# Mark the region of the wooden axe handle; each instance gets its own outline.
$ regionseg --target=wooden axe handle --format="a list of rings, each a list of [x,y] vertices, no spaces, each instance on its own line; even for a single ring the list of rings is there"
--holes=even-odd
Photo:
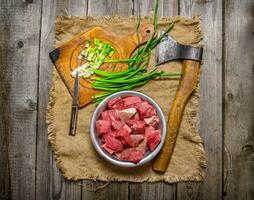
[[[173,103],[170,111],[167,126],[167,132],[166,139],[164,145],[162,149],[154,161],[152,167],[154,171],[161,172],[165,172],[167,168],[174,149],[175,144],[182,118],[183,113],[187,102],[191,94],[192,94],[196,87],[198,80],[200,64],[198,61],[184,60],[183,62],[183,66],[182,70],[183,74],[179,83]]]

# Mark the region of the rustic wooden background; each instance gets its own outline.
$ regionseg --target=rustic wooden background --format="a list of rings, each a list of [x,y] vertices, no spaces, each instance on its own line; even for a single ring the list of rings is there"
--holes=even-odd
[[[137,15],[140,6],[141,14],[148,14],[152,8],[153,0],[4,0],[0,0],[0,90],[1,94],[0,103],[0,199],[16,199],[20,200],[39,199],[122,199],[167,199],[172,200],[179,199],[254,199],[254,61],[254,0],[161,0],[159,6],[159,16],[181,15],[191,17],[197,15],[201,16],[204,33],[204,63],[202,71],[201,86],[200,120],[199,128],[203,138],[208,159],[208,166],[204,183],[181,183],[172,185],[163,183],[149,183],[137,184],[125,182],[121,183],[113,182],[96,192],[92,190],[105,183],[84,180],[77,183],[66,181],[60,174],[56,166],[47,138],[45,115],[51,81],[52,64],[48,57],[48,53],[53,49],[54,31],[54,20],[56,15],[61,14],[98,16],[103,15]]]

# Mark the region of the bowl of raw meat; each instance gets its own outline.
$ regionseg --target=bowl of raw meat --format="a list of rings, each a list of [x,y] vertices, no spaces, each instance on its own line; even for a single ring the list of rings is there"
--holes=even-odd
[[[125,91],[121,92],[115,93],[103,100],[96,108],[91,120],[90,133],[92,142],[96,150],[104,159],[113,164],[120,167],[127,167],[125,168],[135,167],[147,164],[154,159],[161,149],[165,140],[166,132],[166,125],[164,116],[162,111],[158,104],[150,97],[142,93],[134,91]]]

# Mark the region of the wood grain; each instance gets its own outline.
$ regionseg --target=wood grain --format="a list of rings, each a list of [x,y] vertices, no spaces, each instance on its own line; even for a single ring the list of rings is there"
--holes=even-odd
[[[253,0],[237,0],[233,1],[227,0],[223,6],[222,1],[216,0],[209,1],[203,0],[179,0],[180,6],[178,8],[178,0],[166,0],[160,1],[158,16],[166,16],[179,14],[189,16],[200,15],[204,32],[204,62],[201,79],[200,120],[199,126],[201,135],[204,140],[208,159],[208,164],[204,184],[188,183],[181,183],[176,186],[162,183],[145,183],[141,184],[127,183],[111,183],[96,191],[104,182],[83,181],[83,187],[80,183],[66,181],[59,172],[48,144],[45,117],[45,113],[50,85],[52,65],[48,58],[47,53],[53,49],[53,35],[55,14],[85,15],[89,14],[94,16],[119,14],[124,15],[138,14],[140,9],[143,16],[151,11],[153,0],[140,1],[136,0],[72,0],[42,0],[10,1],[2,0],[0,6],[0,33],[0,137],[0,199],[162,199],[253,199],[253,180],[253,127],[254,109],[253,100],[254,94],[253,51]],[[223,155],[222,134],[223,125],[225,134],[225,150]],[[223,121],[222,103],[223,95],[225,100],[224,117]],[[222,170],[224,161],[224,185],[222,179],[223,171]],[[223,29],[225,29],[225,41],[223,41]],[[223,63],[223,49],[225,50],[224,54],[225,63]],[[226,67],[222,74],[223,66]],[[223,21],[223,12],[225,16]],[[222,154],[224,159],[222,163]]]
[[[168,116],[166,136],[165,142],[163,147],[153,162],[152,165],[153,170],[159,173],[163,173],[167,170],[171,157],[173,153],[178,134],[182,119],[183,113],[185,109],[187,102],[191,96],[191,95],[196,89],[199,77],[200,67],[200,62],[191,60],[183,60],[182,69],[182,74],[175,96],[171,106],[169,116]]]
[[[57,15],[69,15],[82,16],[86,16],[87,14],[88,4],[88,0],[54,0],[56,3],[56,7],[54,7],[56,10]],[[52,8],[50,9],[49,7],[50,11]]]
[[[83,186],[82,199],[86,200],[89,199],[112,200],[127,199],[128,199],[128,183],[124,182],[110,182],[110,183],[98,181],[90,181],[86,180],[88,181],[83,181]]]
[[[9,9],[5,2],[5,6],[0,6],[0,21],[3,22],[0,28],[1,35],[0,40],[0,71],[1,69],[0,78],[0,118],[0,160],[3,162],[0,162],[0,199],[6,200],[10,198],[11,195],[10,180],[9,160],[8,153],[9,142],[10,122],[9,117],[10,109],[9,100],[9,96],[11,85],[11,78],[9,74],[10,74],[8,66],[8,56],[9,52],[7,49],[9,48],[10,22],[8,22],[8,15],[4,14],[7,13]]]
[[[67,1],[59,1],[44,0],[42,6],[42,22],[41,26],[40,49],[39,81],[38,94],[38,98],[39,102],[38,107],[39,111],[38,116],[37,133],[37,157],[36,178],[37,176],[36,185],[36,199],[80,199],[82,186],[80,185],[81,181],[76,183],[67,181],[63,178],[58,169],[49,144],[47,135],[46,114],[46,110],[49,98],[49,90],[51,85],[53,65],[49,58],[48,53],[54,49],[54,23],[56,15],[64,14],[64,12],[75,15],[81,14],[86,15],[86,2],[82,1],[76,1],[72,3]]]
[[[204,45],[203,64],[201,72],[200,89],[199,121],[199,131],[204,143],[207,159],[207,166],[204,183],[179,183],[177,195],[178,199],[221,199],[222,195],[222,150],[223,152],[222,141],[223,136],[222,133],[222,72],[223,68],[222,51],[222,4],[220,0],[210,1],[201,1],[197,0],[191,1],[186,1],[180,0],[180,15],[192,17],[196,15],[201,16],[202,24],[202,28],[204,32]]]
[[[224,157],[225,161],[224,168],[224,195],[225,199],[253,199],[254,195],[254,34],[253,30],[254,24],[254,2],[250,0],[241,1],[239,0],[233,1],[225,1],[225,84],[225,146]]]
[[[112,16],[116,15],[125,16],[132,15],[133,13],[133,1],[131,0],[88,0],[88,15],[95,16]]]
[[[5,135],[4,140],[8,147],[5,150],[5,155],[8,154],[7,163],[8,171],[7,175],[11,189],[9,193],[4,193],[6,199],[35,199],[35,187],[36,147],[36,132],[37,110],[37,87],[38,77],[39,43],[41,11],[41,1],[35,1],[31,3],[16,1],[3,1],[1,4],[1,24],[4,23],[3,32],[7,34],[2,37],[1,32],[1,42],[5,49],[1,49],[1,53],[6,57],[1,59],[1,66],[5,69],[3,74],[4,78],[1,82],[1,85],[4,86],[3,94],[5,97],[3,101],[5,115],[3,117],[5,125],[1,125]]]
[[[172,200],[176,199],[176,190],[175,184],[159,183],[161,182],[157,183],[130,183],[129,194],[129,199],[136,200],[153,200],[157,199],[162,200]]]
[[[158,11],[158,17],[164,17],[169,16],[178,15],[178,1],[176,0],[159,0]],[[153,4],[154,4],[154,0],[144,0],[146,1],[138,0],[134,0],[134,13],[137,17],[140,12],[140,15],[147,15],[152,14]]]

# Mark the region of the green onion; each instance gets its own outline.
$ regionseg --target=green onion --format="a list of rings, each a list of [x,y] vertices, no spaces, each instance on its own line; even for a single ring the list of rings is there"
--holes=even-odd
[[[94,38],[91,46],[91,41],[89,41],[85,44],[85,48],[87,49],[82,50],[79,56],[78,55],[78,59],[82,59],[83,58],[87,60],[89,62],[77,68],[72,72],[71,71],[71,75],[75,77],[75,76],[77,69],[80,73],[79,72],[80,77],[87,78],[94,73],[94,70],[98,69],[105,61],[107,59],[113,55],[115,50],[114,49],[109,43],[100,41],[98,38]]]
[[[146,72],[147,68],[149,64],[151,55],[151,51],[157,46],[161,39],[167,35],[169,31],[173,28],[174,24],[170,22],[169,26],[162,35],[156,37],[157,25],[157,19],[158,1],[156,0],[154,4],[154,20],[153,18],[154,26],[154,31],[148,40],[145,45],[137,49],[129,59],[121,60],[104,60],[104,62],[113,63],[119,63],[124,62],[128,63],[128,69],[124,71],[120,72],[110,72],[102,71],[98,69],[94,69],[94,73],[100,77],[91,78],[92,82],[92,87],[97,90],[101,90],[104,92],[93,96],[93,101],[97,105],[105,98],[109,95],[113,94],[113,93],[125,90],[130,90],[138,86],[143,85],[147,83],[151,80],[156,78],[169,77],[179,77],[182,73],[168,73],[162,72],[164,71],[159,72],[155,69],[149,72]],[[136,31],[138,30],[140,22],[140,18],[139,17],[138,25]]]
[[[128,62],[132,62],[136,60],[137,59],[124,59],[122,60],[106,60],[103,62],[108,63],[117,63]]]

